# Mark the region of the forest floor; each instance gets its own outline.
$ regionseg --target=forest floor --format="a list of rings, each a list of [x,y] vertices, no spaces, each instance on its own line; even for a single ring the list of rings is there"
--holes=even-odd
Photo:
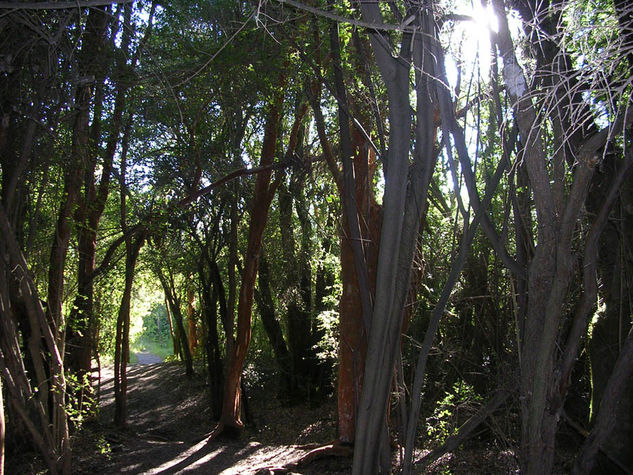
[[[279,473],[283,467],[295,462],[309,451],[303,444],[326,443],[335,437],[335,406],[331,403],[315,408],[305,406],[283,407],[274,395],[254,394],[249,400],[251,411],[254,415],[254,425],[248,425],[239,438],[221,437],[208,442],[208,436],[215,426],[203,378],[186,379],[181,363],[156,363],[156,355],[137,353],[139,364],[128,366],[128,429],[118,429],[111,423],[114,411],[113,378],[112,368],[107,367],[102,370],[99,394],[100,408],[98,419],[85,424],[73,442],[73,473],[107,474],[122,473],[172,474],[179,473],[232,474]],[[351,460],[343,458],[327,458],[293,470],[291,473],[320,474],[350,473]]]
[[[112,423],[114,408],[112,367],[103,367],[98,389],[99,409],[97,419],[86,421],[72,437],[73,457],[73,473],[84,474],[140,473],[155,474],[195,473],[219,475],[288,473],[297,474],[346,474],[351,472],[351,459],[342,457],[322,458],[297,467],[292,466],[313,447],[331,442],[336,437],[336,399],[332,397],[316,407],[307,404],[291,406],[278,401],[276,384],[248,368],[248,404],[252,419],[238,438],[223,436],[211,441],[207,438],[215,426],[204,377],[186,378],[182,364],[173,362],[160,362],[156,355],[140,353],[137,357],[141,364],[128,365],[128,425],[126,429],[116,428]],[[518,474],[516,457],[512,450],[505,450],[478,443],[443,456],[424,472],[430,474]],[[9,465],[7,473],[43,473],[41,461],[32,454],[20,453]],[[200,375],[203,368],[197,368]]]
[[[116,429],[112,423],[114,407],[112,368],[103,368],[99,393],[100,407],[98,420],[85,424],[73,442],[73,473],[97,474],[128,473],[167,474],[186,473],[221,474],[261,474],[282,473],[305,474],[346,474],[351,472],[350,458],[332,457],[319,459],[298,467],[289,468],[316,445],[329,443],[336,437],[336,406],[334,397],[315,408],[306,404],[287,407],[278,400],[275,385],[262,380],[250,386],[248,401],[253,420],[238,438],[221,437],[209,442],[208,436],[215,426],[203,377],[186,379],[181,363],[156,363],[156,355],[137,354],[139,363],[128,367],[128,429]],[[481,474],[516,473],[516,459],[511,451],[500,452],[479,447],[474,450],[461,450],[454,454],[446,454],[424,473]]]

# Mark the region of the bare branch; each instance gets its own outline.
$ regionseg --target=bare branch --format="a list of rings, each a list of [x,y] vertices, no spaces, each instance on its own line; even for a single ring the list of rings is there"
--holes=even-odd
[[[53,10],[66,9],[83,8],[112,5],[113,3],[122,4],[131,3],[135,0],[78,0],[73,2],[52,2],[48,1],[42,2],[0,2],[0,9],[23,10]]]

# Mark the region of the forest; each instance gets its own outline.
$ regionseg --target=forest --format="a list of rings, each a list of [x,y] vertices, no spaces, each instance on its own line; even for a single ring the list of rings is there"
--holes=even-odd
[[[226,463],[224,473],[424,473],[633,474],[633,4],[624,0],[11,0],[0,2],[0,473],[116,473],[113,460],[134,459],[132,445],[154,430],[153,445],[173,443],[175,435],[142,426],[137,418],[152,398],[138,396],[153,383],[156,395],[172,398],[155,423],[177,423],[192,394],[198,394],[195,423],[179,420],[198,436],[177,440],[183,456],[168,467],[163,459],[127,471],[155,473],[221,473],[212,454],[254,449],[265,442],[275,455],[256,471]],[[304,431],[303,446],[285,441],[299,456],[289,460],[281,446],[280,431]],[[311,440],[309,429],[328,423],[329,433]],[[164,363],[139,364],[148,355]],[[271,406],[278,412],[260,424]]]

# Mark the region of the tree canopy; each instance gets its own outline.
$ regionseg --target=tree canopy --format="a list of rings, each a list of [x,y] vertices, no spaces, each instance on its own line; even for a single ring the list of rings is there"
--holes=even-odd
[[[213,418],[209,439],[239,433],[249,422],[245,391],[253,372],[270,373],[271,389],[284,405],[336,403],[337,440],[305,457],[305,462],[325,453],[349,454],[356,474],[419,471],[478,436],[483,445],[511,450],[522,473],[633,471],[633,344],[632,319],[633,259],[632,103],[633,71],[633,7],[625,0],[445,0],[356,2],[281,0],[258,2],[228,0],[27,2],[0,2],[0,474],[19,450],[35,450],[50,473],[72,472],[72,435],[97,414],[99,400],[93,373],[102,363],[114,365],[115,425],[128,425],[128,366],[139,348],[174,355],[189,378],[204,381]],[[504,426],[489,423],[503,411]]]

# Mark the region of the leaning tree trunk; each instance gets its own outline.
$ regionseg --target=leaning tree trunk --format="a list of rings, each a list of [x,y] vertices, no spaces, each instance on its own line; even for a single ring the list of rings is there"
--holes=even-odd
[[[244,426],[241,417],[242,404],[241,383],[242,372],[252,333],[252,311],[256,279],[263,234],[268,218],[269,208],[277,187],[277,183],[271,184],[272,170],[269,168],[259,173],[256,178],[248,237],[248,243],[243,265],[242,280],[238,299],[237,322],[237,333],[234,346],[229,350],[227,372],[224,384],[222,412],[216,434],[225,428],[240,428]],[[271,165],[274,159],[283,99],[283,93],[279,91],[276,96],[268,111],[262,147],[261,166]],[[284,81],[282,77],[279,86],[281,90]]]
[[[65,409],[66,383],[63,368],[63,361],[53,329],[42,308],[36,286],[3,207],[0,203],[0,234],[4,237],[0,242],[0,373],[5,382],[9,402],[15,411],[16,425],[18,420],[28,431],[34,444],[40,452],[51,473],[70,473],[70,444]],[[23,313],[28,323],[28,337],[24,331],[18,330],[19,313]],[[25,365],[24,351],[29,353],[34,374],[28,374]],[[26,348],[21,349],[20,338]]]
[[[171,310],[171,315],[173,323],[175,339],[178,342],[177,347],[184,362],[187,377],[192,377],[194,373],[192,354],[189,347],[189,342],[184,324],[182,312],[180,306],[180,299],[177,297],[173,277],[170,269],[168,276],[164,275],[161,269],[158,269],[158,276],[164,290],[165,296]]]

